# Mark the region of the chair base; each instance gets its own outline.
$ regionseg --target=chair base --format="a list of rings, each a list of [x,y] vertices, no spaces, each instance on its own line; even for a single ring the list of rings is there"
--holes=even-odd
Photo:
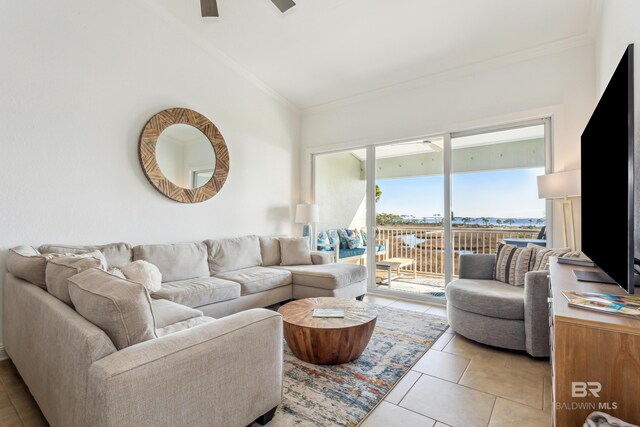
[[[276,406],[261,416],[256,419],[255,422],[261,425],[265,425],[270,422],[273,418],[277,408],[277,406]]]

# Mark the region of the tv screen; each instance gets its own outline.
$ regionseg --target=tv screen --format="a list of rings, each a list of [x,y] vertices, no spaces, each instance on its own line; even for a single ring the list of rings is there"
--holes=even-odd
[[[618,65],[581,137],[582,249],[585,254],[612,279],[629,293],[634,293],[634,148],[633,45],[629,45],[622,59]]]

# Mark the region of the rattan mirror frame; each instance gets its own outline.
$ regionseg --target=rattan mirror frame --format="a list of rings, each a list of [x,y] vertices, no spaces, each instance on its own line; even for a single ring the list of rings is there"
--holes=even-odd
[[[225,140],[218,128],[207,118],[196,111],[184,108],[171,108],[162,111],[151,117],[144,127],[140,137],[138,150],[140,163],[145,175],[154,188],[168,198],[181,203],[198,203],[206,201],[216,195],[224,185],[229,173],[229,154]],[[183,188],[173,183],[162,173],[156,158],[156,147],[158,138],[164,129],[175,124],[185,124],[193,126],[202,132],[209,140],[214,150],[216,161],[213,177],[204,185],[195,189]]]

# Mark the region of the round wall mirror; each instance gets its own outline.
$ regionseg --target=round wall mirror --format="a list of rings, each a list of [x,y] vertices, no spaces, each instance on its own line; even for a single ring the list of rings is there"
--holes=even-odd
[[[159,135],[156,147],[156,157],[158,165],[165,177],[179,187],[193,189],[201,187],[207,183],[211,178],[215,169],[216,160],[213,147],[208,138],[197,128],[184,124],[175,124],[168,127]]]
[[[227,147],[223,136],[214,124],[204,116],[192,110],[181,108],[175,108],[162,111],[151,118],[144,127],[139,144],[139,159],[144,172],[150,183],[160,192],[167,197],[183,203],[195,203],[207,200],[219,192],[226,180],[229,169],[229,157]]]

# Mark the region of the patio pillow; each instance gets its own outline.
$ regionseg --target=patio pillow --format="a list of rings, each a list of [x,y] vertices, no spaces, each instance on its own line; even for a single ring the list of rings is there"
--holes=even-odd
[[[508,284],[515,285],[516,283],[516,266],[518,258],[525,248],[519,248],[511,245],[500,243],[496,254],[496,263],[494,271],[494,279]]]
[[[347,230],[347,235],[346,239],[347,239],[348,248],[351,249],[361,248],[364,246],[362,237],[357,229],[352,230],[348,229]]]
[[[367,237],[366,228],[361,228],[360,231],[362,237],[363,243],[363,247],[366,247],[367,245]]]
[[[331,250],[330,244],[330,240],[328,234],[324,231],[320,231],[317,236],[317,244],[318,250]]]
[[[340,239],[337,230],[333,229],[332,230],[328,230],[327,233],[328,238],[331,245],[339,245],[340,241]]]
[[[337,232],[339,237],[340,245],[340,249],[346,249],[348,248],[347,235],[348,237],[347,230],[348,229],[338,229]]]

